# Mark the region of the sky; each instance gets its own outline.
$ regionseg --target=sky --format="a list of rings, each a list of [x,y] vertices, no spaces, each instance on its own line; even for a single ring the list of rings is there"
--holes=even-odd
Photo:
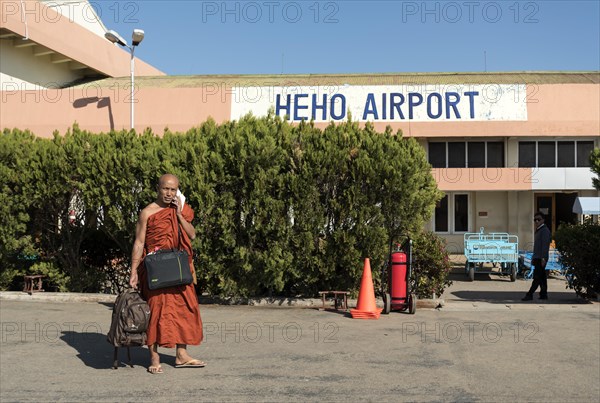
[[[303,1],[269,0],[243,1],[89,0],[106,27],[115,30],[129,42],[134,28],[145,30],[145,39],[136,49],[136,56],[170,75],[243,74],[327,74],[350,73],[441,72],[566,71],[600,70],[600,1],[472,1],[468,0],[448,1]]]

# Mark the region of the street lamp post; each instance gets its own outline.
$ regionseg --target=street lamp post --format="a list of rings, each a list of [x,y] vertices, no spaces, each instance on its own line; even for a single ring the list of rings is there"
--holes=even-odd
[[[134,86],[135,82],[134,71],[134,53],[135,47],[139,45],[144,38],[144,31],[140,29],[134,29],[132,36],[132,44],[130,47],[127,43],[116,31],[110,30],[105,33],[105,38],[111,42],[116,43],[121,46],[126,47],[130,50],[131,59],[130,60],[130,73],[131,93],[130,100],[131,104],[130,109],[130,123],[131,129],[134,129]]]

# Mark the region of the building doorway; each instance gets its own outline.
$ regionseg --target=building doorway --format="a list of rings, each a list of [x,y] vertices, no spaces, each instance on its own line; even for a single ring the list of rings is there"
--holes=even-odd
[[[535,194],[535,211],[539,211],[546,215],[545,223],[550,229],[553,234],[561,224],[576,224],[577,220],[577,215],[572,212],[574,202],[577,196],[576,192],[572,193],[539,193]]]

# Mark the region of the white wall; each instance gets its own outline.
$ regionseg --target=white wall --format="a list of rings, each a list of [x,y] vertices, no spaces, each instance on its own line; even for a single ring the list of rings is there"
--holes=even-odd
[[[34,50],[36,46],[17,48],[13,46],[14,41],[21,41],[21,39],[13,39],[11,40],[0,40],[0,72],[2,72],[0,86],[0,90],[10,91],[19,90],[27,90],[36,89],[40,86],[46,88],[53,88],[62,87],[80,77],[76,71],[69,68],[69,63],[51,63],[51,55],[39,56],[34,56]],[[17,86],[15,89],[15,82]]]
[[[75,23],[100,36],[103,37],[106,30],[104,25],[98,16],[94,7],[98,8],[100,4],[96,2],[91,3],[86,0],[81,0],[77,1],[71,0],[42,0],[42,3],[56,11]],[[119,9],[123,9],[128,5],[121,5]],[[126,11],[130,11],[129,8],[125,8]],[[113,7],[115,7],[116,2],[114,2]],[[104,8],[109,9],[106,5]]]
[[[589,190],[593,189],[592,180],[594,176],[593,172],[588,168],[534,168],[532,174],[532,188],[535,190],[571,190],[575,191],[582,190]]]

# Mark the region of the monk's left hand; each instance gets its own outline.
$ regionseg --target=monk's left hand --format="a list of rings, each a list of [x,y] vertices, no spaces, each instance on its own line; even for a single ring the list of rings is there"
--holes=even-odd
[[[178,215],[180,215],[182,212],[182,206],[181,206],[179,197],[175,197],[171,200],[171,204],[175,206],[177,214]]]

